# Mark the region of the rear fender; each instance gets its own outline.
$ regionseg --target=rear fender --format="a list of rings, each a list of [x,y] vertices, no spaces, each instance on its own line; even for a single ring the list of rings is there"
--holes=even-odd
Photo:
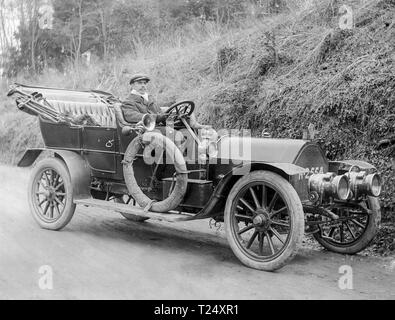
[[[35,149],[28,149],[25,153],[22,158],[18,163],[18,167],[28,167],[32,165],[38,157],[43,151],[50,151],[54,152],[55,157],[63,161],[65,164],[70,174],[72,186],[73,186],[73,198],[76,199],[88,198],[91,197],[90,193],[91,175],[91,171],[87,163],[78,153],[70,151],[63,150]]]
[[[91,196],[90,192],[91,178],[91,170],[88,164],[78,153],[70,151],[60,150],[53,150],[56,158],[61,159],[65,163],[70,175],[73,188],[73,198],[76,199],[90,198]]]
[[[26,151],[21,159],[18,163],[17,166],[20,167],[27,167],[31,166],[41,153],[47,149],[38,148],[36,149],[30,149],[26,150]]]

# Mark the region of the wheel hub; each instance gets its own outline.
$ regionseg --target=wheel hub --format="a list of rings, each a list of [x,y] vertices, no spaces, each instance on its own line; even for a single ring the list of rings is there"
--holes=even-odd
[[[263,225],[266,220],[266,218],[262,215],[257,215],[253,220],[253,222],[255,226],[259,226]]]
[[[265,213],[259,213],[254,217],[253,222],[254,226],[259,229],[266,230],[268,229],[270,225],[270,221],[269,216]]]
[[[55,188],[51,186],[52,187],[48,187],[47,190],[46,190],[44,195],[47,200],[51,201],[55,200],[56,194]]]

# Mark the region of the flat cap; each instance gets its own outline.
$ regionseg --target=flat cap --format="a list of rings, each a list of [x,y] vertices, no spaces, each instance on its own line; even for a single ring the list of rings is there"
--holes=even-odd
[[[150,81],[150,79],[147,75],[143,74],[135,74],[131,77],[130,82],[131,85],[133,82],[143,80]]]

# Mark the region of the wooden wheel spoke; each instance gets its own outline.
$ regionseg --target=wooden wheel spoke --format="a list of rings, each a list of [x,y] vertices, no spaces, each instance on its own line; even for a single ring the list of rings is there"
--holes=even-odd
[[[51,202],[50,209],[50,218],[53,218],[54,206],[53,202],[52,204]]]
[[[288,210],[288,209],[286,206],[280,209],[270,213],[270,218],[272,218],[272,217],[281,213],[283,213],[283,212]]]
[[[262,233],[260,233],[259,240],[259,252],[262,257],[264,253],[263,254],[264,240],[264,234]]]
[[[250,239],[246,247],[247,249],[251,249],[250,248],[252,245],[258,234],[258,233],[256,230]]]
[[[261,208],[261,206],[259,202],[256,194],[252,187],[250,188],[249,189],[249,190],[251,194],[255,204],[256,208],[257,209]]]
[[[63,185],[64,187],[64,182],[62,181],[57,187],[56,185],[55,192],[59,190]]]
[[[62,216],[61,215],[61,213],[57,204],[55,204],[55,207],[58,217]]]
[[[349,220],[354,223],[356,225],[363,229],[365,229],[365,225],[364,225],[358,221],[354,219]]]
[[[47,171],[44,171],[44,176],[47,183],[47,186],[51,186],[51,183],[49,177],[48,179]]]
[[[346,221],[345,223],[346,227],[349,232],[354,240],[356,239],[356,237],[350,226]]]
[[[51,186],[55,186],[54,181],[55,183],[55,175],[56,173],[52,170],[50,170],[50,178]]]
[[[289,227],[291,226],[284,221],[280,220],[276,221],[278,220],[272,220],[271,223],[275,225],[286,227],[290,228]]]
[[[241,198],[240,199],[239,201],[244,205],[253,213],[256,211],[252,208],[252,207],[245,199]]]
[[[47,199],[43,199],[38,205],[40,208],[41,206],[41,205],[47,201]]]
[[[336,229],[337,228],[333,227],[330,229],[330,231],[328,235],[329,238],[332,238]]]
[[[50,203],[51,202],[47,201],[46,205],[43,211],[43,215],[46,215],[47,212],[49,207]]]
[[[54,185],[52,185],[56,187],[59,181],[60,175],[56,173],[56,177],[54,181]]]
[[[240,235],[252,229],[253,227],[254,229],[254,225],[250,224],[252,225],[247,226],[244,228],[238,231],[238,235]]]
[[[276,192],[273,197],[268,207],[268,211],[271,212],[274,207],[274,206],[277,201],[279,197],[279,196],[278,192]]]
[[[56,196],[66,196],[66,193],[60,192],[56,192],[56,194],[55,192]]]
[[[262,185],[262,207],[265,208],[267,207],[267,189],[265,185]]]
[[[275,253],[274,245],[272,240],[269,234],[267,233],[265,233],[266,237],[268,240],[269,246],[272,253],[273,256]]]
[[[274,228],[270,227],[269,229],[280,242],[284,245],[285,243],[281,237],[281,236]]]
[[[56,203],[58,203],[60,205],[64,206],[64,203],[61,201],[56,197],[54,198],[56,199],[54,199]]]
[[[340,240],[343,244],[344,240],[344,230],[343,223],[342,223],[339,228],[340,232]]]
[[[237,214],[234,216],[237,218],[243,219],[247,219],[252,221],[254,219],[250,216]]]

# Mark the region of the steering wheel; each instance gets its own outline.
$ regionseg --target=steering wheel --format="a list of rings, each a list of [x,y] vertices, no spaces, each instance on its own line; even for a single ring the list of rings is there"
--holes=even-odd
[[[193,113],[195,106],[194,102],[190,101],[182,101],[172,105],[166,110],[165,114],[169,115],[170,116],[189,116]]]

